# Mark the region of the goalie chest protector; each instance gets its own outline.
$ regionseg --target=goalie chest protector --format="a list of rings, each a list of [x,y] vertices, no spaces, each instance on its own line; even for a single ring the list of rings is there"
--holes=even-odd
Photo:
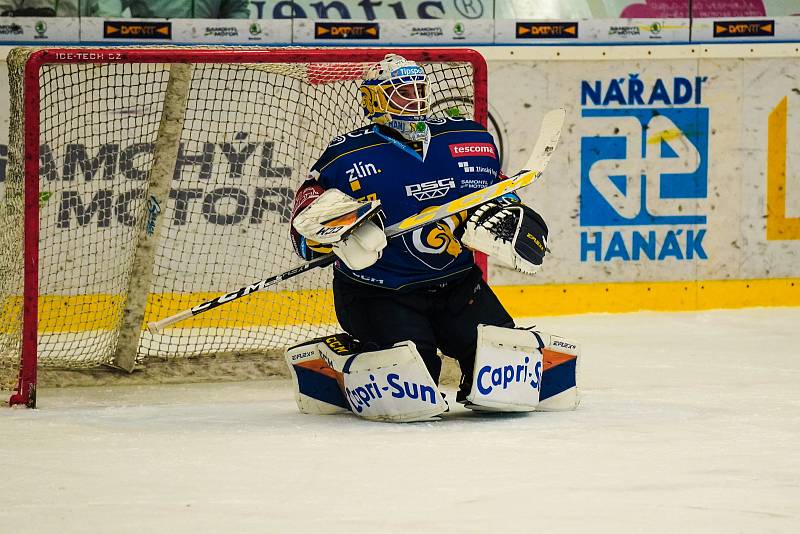
[[[322,156],[312,168],[311,173],[324,189],[335,188],[357,199],[381,201],[387,226],[429,208],[459,198],[497,182],[500,169],[499,154],[491,135],[478,123],[465,119],[444,118],[428,120],[430,136],[420,154],[396,138],[387,127],[371,125],[334,138]],[[473,264],[472,254],[458,240],[466,216],[465,212],[390,240],[378,263],[364,270],[352,271],[338,261],[335,267],[338,273],[359,282],[391,289],[402,289],[441,283],[471,268]]]

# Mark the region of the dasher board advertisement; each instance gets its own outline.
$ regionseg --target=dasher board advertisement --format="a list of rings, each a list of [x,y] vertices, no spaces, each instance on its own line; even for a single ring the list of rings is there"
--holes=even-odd
[[[494,21],[490,19],[466,19],[460,20],[438,19],[424,19],[339,21],[298,19],[293,23],[293,43],[310,45],[329,44],[344,46],[356,46],[429,43],[434,44],[451,44],[455,46],[480,43],[489,44],[494,41]]]
[[[495,20],[495,44],[532,45],[601,43],[633,43],[654,44],[672,42],[688,42],[690,38],[690,20],[686,17],[672,19],[601,19],[555,20],[551,19],[519,20],[499,19]]]
[[[84,17],[80,20],[81,40],[85,42],[102,42],[110,44],[145,44],[192,43],[217,44],[284,44],[292,42],[291,20],[208,19],[109,19]]]

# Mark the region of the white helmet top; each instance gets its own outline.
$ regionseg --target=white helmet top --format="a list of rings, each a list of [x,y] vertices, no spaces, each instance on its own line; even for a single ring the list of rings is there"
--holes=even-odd
[[[426,120],[429,109],[429,84],[424,70],[414,62],[395,54],[387,54],[383,60],[370,67],[366,72],[361,86],[362,106],[366,116],[374,122],[392,127],[409,140],[417,141],[423,139],[427,132]]]

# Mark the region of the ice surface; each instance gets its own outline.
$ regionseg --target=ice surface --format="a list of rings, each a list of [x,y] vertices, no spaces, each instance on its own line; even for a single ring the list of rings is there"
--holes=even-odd
[[[800,309],[756,309],[697,313],[652,313],[541,318],[538,327],[582,342],[583,405],[575,412],[498,416],[478,415],[456,407],[441,422],[398,425],[366,422],[351,416],[305,416],[297,413],[288,381],[41,390],[38,410],[0,409],[0,471],[4,486],[0,502],[0,532],[60,533],[429,532],[751,533],[800,531]]]

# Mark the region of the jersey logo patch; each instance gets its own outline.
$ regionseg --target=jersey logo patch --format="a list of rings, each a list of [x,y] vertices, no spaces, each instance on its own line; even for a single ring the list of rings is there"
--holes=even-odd
[[[497,176],[497,171],[489,167],[476,165],[471,165],[469,161],[459,161],[458,166],[466,173],[485,173],[490,175],[493,177]]]
[[[358,162],[354,162],[351,168],[347,169],[346,172],[352,191],[357,191],[361,189],[360,179],[383,172],[370,162],[365,164],[360,161]]]
[[[460,242],[454,235],[455,230],[463,223],[468,213],[464,211],[449,217],[438,222],[424,227],[402,236],[407,249],[415,258],[430,269],[443,270],[450,266],[460,255],[464,250]]]
[[[329,143],[328,147],[334,147],[339,145],[345,142],[349,138],[355,138],[363,136],[372,133],[372,126],[362,128],[346,134],[347,135],[339,135],[333,138]]]
[[[405,186],[406,196],[412,196],[419,201],[440,198],[445,196],[449,190],[455,188],[455,183],[452,177],[443,179],[408,185]]]
[[[449,145],[450,152],[452,157],[456,158],[472,156],[482,156],[497,159],[497,158],[494,146],[490,143],[458,143]]]

